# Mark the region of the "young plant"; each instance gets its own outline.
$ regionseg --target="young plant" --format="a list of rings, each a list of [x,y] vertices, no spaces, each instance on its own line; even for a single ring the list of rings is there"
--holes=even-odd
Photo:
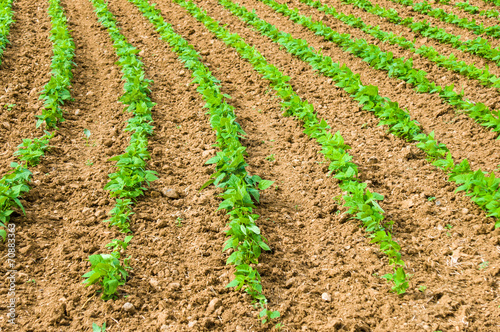
[[[6,108],[9,112],[13,110],[13,108],[17,105],[15,104],[7,104],[3,106],[5,107],[3,108]]]
[[[85,141],[86,139],[86,145],[88,146],[90,145],[89,141],[91,134],[90,130],[86,129],[83,130],[84,136]]]
[[[22,161],[26,161],[28,166],[34,166],[39,163],[40,159],[48,149],[49,147],[48,145],[51,138],[53,138],[56,132],[50,133],[45,130],[45,135],[39,138],[31,139],[23,139],[23,143],[18,146],[18,150],[13,154],[16,156]]]
[[[102,327],[98,325],[95,323],[92,324],[92,326],[93,332],[106,332],[106,322],[104,322],[102,326]]]
[[[82,278],[88,278],[83,283],[87,287],[94,284],[99,284],[101,287],[102,298],[104,301],[118,297],[116,295],[118,287],[125,284],[128,274],[126,270],[130,268],[128,264],[130,257],[123,259],[123,264],[122,266],[120,251],[126,249],[133,236],[126,236],[124,241],[116,239],[105,245],[113,251],[109,254],[100,254],[88,256],[91,264],[91,271],[83,275]]]

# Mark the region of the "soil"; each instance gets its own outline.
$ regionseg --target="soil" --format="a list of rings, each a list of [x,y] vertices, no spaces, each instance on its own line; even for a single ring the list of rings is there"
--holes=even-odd
[[[202,60],[220,81],[246,134],[248,172],[276,182],[262,194],[258,224],[273,250],[262,254],[258,267],[270,309],[280,310],[285,331],[499,331],[500,301],[497,279],[500,274],[500,230],[493,230],[494,221],[446,180],[446,175],[432,166],[415,146],[386,133],[372,114],[361,110],[349,95],[268,39],[250,29],[213,0],[196,0],[210,15],[243,37],[284,73],[301,97],[310,101],[335,131],[341,132],[368,188],[385,196],[381,203],[388,220],[394,220],[393,235],[401,245],[407,272],[412,274],[407,294],[399,296],[390,292],[390,285],[379,277],[390,271],[385,258],[357,222],[341,214],[347,210],[334,198],[342,194],[336,181],[329,176],[318,145],[302,133],[302,123],[281,115],[280,103],[265,80],[238,53],[219,40],[178,5],[166,0],[157,5],[165,18],[202,56]],[[191,75],[139,11],[126,0],[112,0],[108,3],[128,41],[141,51],[147,78],[153,79],[152,92],[155,133],[150,139],[150,167],[159,177],[135,206],[131,226],[134,236],[126,253],[131,256],[132,271],[117,300],[102,301],[93,286],[84,288],[82,275],[89,271],[88,255],[107,252],[103,245],[124,235],[103,223],[114,202],[103,188],[114,169],[108,158],[124,151],[129,136],[122,131],[129,116],[117,100],[124,88],[116,56],[106,30],[101,27],[88,0],[63,1],[76,47],[72,102],[65,105],[67,113],[48,154],[34,170],[33,188],[23,199],[26,215],[16,214],[11,221],[16,225],[17,325],[13,330],[6,321],[8,288],[0,282],[0,329],[10,331],[91,331],[92,322],[108,325],[107,331],[272,331],[272,325],[261,325],[248,296],[224,287],[232,279],[233,268],[225,264],[228,254],[223,252],[227,216],[217,209],[220,200],[214,187],[198,190],[214,170],[204,162],[215,154],[215,139],[203,101],[191,81]],[[468,158],[473,167],[492,172],[500,163],[499,144],[492,133],[442,103],[439,97],[415,93],[410,87],[369,66],[293,23],[254,0],[239,2],[284,31],[306,40],[361,75],[362,83],[378,85],[381,94],[401,103],[427,132],[434,130],[439,141],[446,143],[457,160]],[[34,116],[41,106],[27,92],[48,82],[51,46],[47,38],[50,27],[43,1],[17,0],[15,6],[17,23],[11,27],[12,45],[6,50],[1,70],[10,79],[2,87],[27,85],[24,91],[0,93],[0,103],[17,103],[12,113],[2,113],[2,120],[12,127],[0,129],[4,171],[20,138],[36,136]],[[422,66],[443,83],[467,83],[466,92],[471,99],[488,98],[491,105],[500,105],[498,92],[444,71],[414,55],[416,66]],[[338,30],[372,41],[359,31],[328,20]],[[91,131],[90,143],[83,139],[83,128]],[[295,1],[291,2],[309,15],[315,14]],[[0,267],[3,276],[9,268],[5,258]],[[386,48],[407,58],[410,54],[400,50]],[[332,296],[328,302],[322,299],[323,292]],[[33,14],[45,27],[33,23]]]

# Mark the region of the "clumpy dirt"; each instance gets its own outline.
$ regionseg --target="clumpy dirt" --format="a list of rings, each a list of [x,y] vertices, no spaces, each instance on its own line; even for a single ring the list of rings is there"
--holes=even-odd
[[[314,104],[316,110],[352,147],[350,152],[370,190],[386,196],[381,203],[388,220],[394,220],[394,238],[400,243],[411,285],[406,295],[396,296],[380,276],[389,272],[387,261],[356,221],[342,214],[346,210],[335,198],[342,194],[322,159],[319,146],[302,133],[301,122],[281,116],[279,100],[270,89],[269,83],[233,50],[217,39],[181,7],[168,1],[157,4],[166,20],[202,54],[202,60],[222,83],[246,136],[248,171],[276,183],[263,193],[256,212],[260,215],[258,223],[273,250],[262,255],[258,267],[270,308],[281,312],[282,331],[499,331],[500,304],[497,279],[500,274],[500,234],[489,217],[446,180],[446,175],[430,165],[416,147],[387,133],[372,114],[364,111],[343,91],[267,39],[254,32],[212,0],[196,0],[209,14],[243,37],[286,74],[299,95]],[[214,187],[198,191],[214,170],[203,163],[215,154],[214,137],[202,100],[191,83],[191,75],[138,10],[126,0],[112,0],[109,4],[128,40],[141,51],[147,78],[153,79],[152,98],[157,104],[153,111],[155,135],[150,138],[150,168],[160,175],[135,206],[131,226],[134,236],[126,253],[131,256],[132,271],[117,300],[101,301],[95,287],[85,288],[81,283],[90,265],[86,260],[90,254],[105,253],[104,244],[123,235],[102,223],[114,202],[103,189],[113,165],[108,158],[124,151],[128,137],[122,130],[129,115],[122,112],[123,105],[117,102],[123,88],[112,45],[87,0],[63,1],[77,48],[73,95],[76,100],[66,105],[68,112],[49,154],[35,170],[33,188],[23,201],[27,215],[15,214],[17,249],[18,324],[14,330],[6,323],[7,287],[0,283],[0,327],[8,331],[91,331],[92,323],[106,323],[110,331],[272,331],[272,325],[261,325],[247,295],[224,288],[232,278],[233,268],[224,264],[228,254],[223,252],[227,216],[217,209],[220,200]],[[415,118],[436,131],[436,136],[446,142],[458,158],[468,157],[478,166],[493,170],[498,163],[498,146],[489,133],[462,116],[452,123],[434,115],[429,109],[444,106],[436,99],[414,93],[409,87],[399,85],[397,93],[389,91],[392,81],[332,46],[328,53],[366,73],[362,77],[367,83],[381,85],[381,91],[405,104]],[[242,2],[281,28],[296,29],[285,19],[268,11],[256,0]],[[299,29],[288,31],[315,43],[316,38]],[[13,131],[13,139],[34,133],[34,123],[25,133]],[[13,43],[5,54],[15,54],[22,46]],[[457,134],[469,133],[477,145],[467,142]],[[83,128],[91,130],[90,145],[83,138]],[[8,269],[4,258],[0,270],[4,276]],[[28,6],[28,1],[19,0],[16,6]],[[7,65],[17,67],[12,60]]]

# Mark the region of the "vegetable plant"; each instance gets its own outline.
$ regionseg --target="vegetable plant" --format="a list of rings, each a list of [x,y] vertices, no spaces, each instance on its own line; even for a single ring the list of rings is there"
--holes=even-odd
[[[125,283],[128,275],[127,269],[130,269],[129,264],[130,256],[122,260],[121,257],[120,251],[126,249],[133,236],[126,236],[123,241],[116,239],[105,245],[113,251],[109,254],[100,254],[92,255],[88,258],[91,264],[91,271],[90,271],[82,276],[84,278],[88,278],[82,283],[87,287],[94,284],[99,284],[101,287],[102,299],[105,300],[116,298],[117,288]]]
[[[99,324],[93,323],[92,326],[93,332],[106,332],[106,322],[104,322],[102,326],[97,325]]]

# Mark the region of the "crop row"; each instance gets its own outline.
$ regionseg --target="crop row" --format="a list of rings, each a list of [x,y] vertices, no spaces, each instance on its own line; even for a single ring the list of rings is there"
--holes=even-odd
[[[474,14],[487,17],[489,18],[493,17],[497,18],[500,16],[500,12],[496,10],[488,9],[490,10],[480,10],[480,8],[476,6],[471,5],[468,1],[464,2],[458,2],[452,5],[455,7],[462,9],[462,10],[471,14]],[[440,1],[440,3],[444,3],[449,4],[450,0],[446,0],[448,1]]]
[[[66,16],[59,0],[49,0],[49,8],[48,13],[51,18],[52,26],[50,39],[53,43],[53,54],[51,66],[52,74],[50,80],[45,86],[39,98],[44,99],[44,108],[41,115],[37,116],[38,119],[36,125],[37,129],[44,122],[48,128],[56,128],[57,123],[64,121],[62,106],[66,100],[71,100],[71,96],[70,87],[73,76],[72,69],[75,65],[73,61],[75,48],[73,40],[68,29]]]
[[[383,277],[394,282],[392,289],[398,293],[404,293],[408,285],[403,267],[405,265],[401,258],[400,245],[393,240],[389,229],[384,221],[383,211],[377,202],[383,199],[382,195],[370,192],[367,188],[367,184],[359,181],[357,165],[351,162],[352,158],[346,151],[351,148],[346,145],[340,133],[333,135],[329,132],[330,128],[324,119],[318,119],[314,111],[313,105],[307,101],[302,100],[287,82],[289,78],[281,73],[278,68],[268,63],[266,59],[254,48],[249,45],[239,36],[231,33],[220,25],[192,2],[188,2],[181,0],[173,0],[184,8],[195,18],[202,23],[219,39],[236,50],[243,58],[250,62],[256,71],[269,81],[271,86],[282,100],[281,105],[286,115],[295,117],[303,122],[304,133],[318,142],[322,148],[321,152],[329,163],[329,170],[335,174],[335,178],[339,180],[341,189],[346,193],[343,197],[345,201],[344,205],[349,208],[348,213],[363,223],[366,231],[372,233],[372,242],[379,244],[381,251],[389,256],[389,263],[394,269],[394,274],[387,274]]]
[[[476,55],[492,61],[500,66],[500,52],[499,48],[493,48],[486,39],[479,37],[470,40],[462,41],[460,36],[449,33],[444,29],[434,26],[426,21],[418,21],[411,17],[405,18],[400,17],[397,11],[393,8],[389,9],[377,5],[373,5],[369,0],[341,0],[345,3],[355,6],[375,15],[386,18],[392,23],[404,26],[410,28],[413,32],[421,34],[423,36],[451,46],[461,51]]]
[[[481,34],[485,34],[496,38],[500,37],[500,26],[490,26],[486,27],[483,23],[477,24],[474,19],[471,21],[465,18],[461,18],[455,14],[449,13],[440,8],[434,8],[426,1],[418,2],[416,3],[412,0],[389,0],[391,1],[409,7],[412,11],[416,12],[433,17],[440,20],[440,21],[453,24],[459,27],[467,29],[478,35]]]
[[[13,20],[14,13],[12,7],[14,0],[0,0],[0,66],[2,62],[2,57],[4,50],[9,42],[8,39],[11,24],[15,21]]]
[[[143,186],[157,179],[156,172],[146,169],[146,161],[151,158],[148,149],[148,137],[153,134],[153,121],[151,112],[154,105],[149,96],[151,92],[149,86],[152,81],[145,78],[144,65],[137,56],[138,50],[129,43],[121,33],[114,16],[109,10],[106,2],[102,0],[92,0],[95,12],[99,21],[107,30],[112,41],[115,52],[119,59],[117,63],[122,71],[122,78],[125,82],[123,95],[118,99],[126,106],[125,110],[134,115],[127,121],[127,125],[124,130],[132,133],[129,144],[124,153],[111,158],[110,161],[116,161],[117,172],[108,175],[110,179],[104,189],[110,191],[110,197],[117,197],[115,206],[110,212],[109,226],[116,226],[123,233],[131,232],[130,228],[129,217],[133,214],[132,209],[133,201],[147,189]],[[98,284],[102,287],[102,299],[107,300],[116,296],[117,288],[125,283],[128,275],[129,261],[130,257],[124,258],[122,266],[120,251],[126,249],[133,236],[126,236],[123,242],[116,239],[105,245],[112,250],[111,254],[98,254],[89,256],[91,270],[82,276],[87,279],[83,282],[86,286]]]
[[[500,6],[500,0],[483,0],[483,2],[488,3],[490,3],[496,6]]]
[[[60,4],[59,0],[49,0],[49,14],[51,18],[52,28],[50,37],[53,43],[52,74],[50,81],[47,83],[41,95],[46,101],[46,110],[48,105],[61,112],[57,119],[62,121],[62,112],[59,107],[66,100],[71,99],[69,88],[71,77],[72,79],[71,69],[74,64],[72,60],[74,56],[74,45],[70,34],[69,33],[64,12]],[[55,133],[46,132],[42,137],[33,139],[23,139],[23,143],[18,146],[18,150],[14,154],[20,159],[21,163],[11,163],[12,171],[5,175],[0,180],[0,236],[5,240],[6,232],[4,229],[7,225],[10,219],[10,215],[14,212],[13,208],[18,207],[24,212],[24,209],[19,199],[24,193],[28,192],[30,188],[28,184],[31,180],[32,174],[28,167],[36,166],[49,147],[49,142]],[[52,124],[51,117],[46,116],[47,125]],[[56,82],[60,82],[63,86],[55,88]]]
[[[343,50],[360,58],[375,69],[387,71],[390,77],[395,77],[415,86],[418,93],[435,93],[439,95],[443,101],[466,113],[472,118],[482,125],[488,127],[492,127],[494,131],[500,131],[500,120],[499,116],[500,112],[491,110],[483,103],[464,100],[463,96],[453,91],[454,84],[442,87],[431,81],[426,77],[426,71],[414,69],[412,59],[395,58],[391,52],[383,52],[378,45],[369,44],[365,39],[359,39],[353,40],[349,34],[341,34],[327,26],[322,22],[315,22],[311,18],[299,14],[297,10],[292,10],[285,4],[280,4],[273,0],[259,0],[284,15],[294,22],[302,25],[327,40],[338,44]]]
[[[427,134],[423,133],[417,122],[411,119],[409,113],[401,109],[397,103],[391,101],[386,97],[381,97],[376,86],[364,86],[361,82],[359,76],[354,74],[347,66],[336,63],[329,57],[325,56],[311,48],[305,40],[293,38],[290,34],[279,31],[276,27],[261,19],[253,12],[228,0],[219,0],[220,4],[244,21],[255,28],[262,34],[284,47],[287,51],[308,63],[316,70],[337,82],[337,86],[341,87],[359,102],[365,110],[369,110],[382,120],[380,124],[389,126],[389,131],[398,136],[405,138],[411,142],[417,142],[416,146],[424,151],[435,166],[449,173],[449,180],[459,185],[457,189],[466,191],[473,201],[488,212],[490,216],[497,218],[496,227],[500,227],[500,179],[496,179],[493,171],[490,175],[480,170],[472,171],[466,158],[456,165],[445,144],[437,142],[434,137],[434,133]]]

